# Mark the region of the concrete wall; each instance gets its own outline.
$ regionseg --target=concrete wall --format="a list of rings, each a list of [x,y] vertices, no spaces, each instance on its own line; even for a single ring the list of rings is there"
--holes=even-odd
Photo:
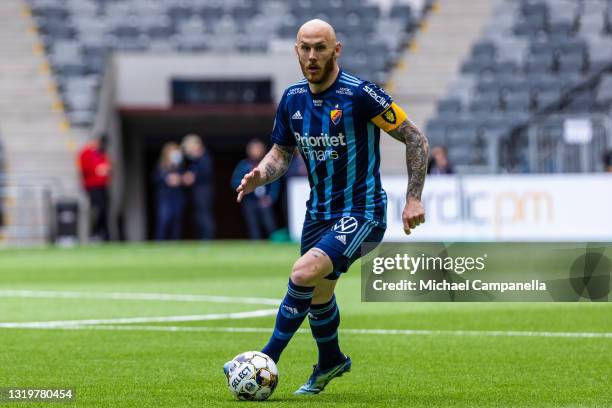
[[[302,76],[296,57],[290,52],[283,54],[270,55],[266,54],[233,54],[161,55],[123,54],[116,56],[113,63],[116,73],[117,105],[122,106],[153,107],[169,107],[171,103],[171,78],[218,79],[272,79],[275,101],[280,100],[283,91],[287,86],[300,80]]]

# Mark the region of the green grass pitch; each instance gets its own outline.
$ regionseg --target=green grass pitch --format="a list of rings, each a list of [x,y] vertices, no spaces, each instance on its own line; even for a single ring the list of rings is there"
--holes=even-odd
[[[298,246],[244,243],[217,243],[209,244],[130,245],[59,249],[27,249],[5,250],[0,254],[0,323],[94,320],[95,326],[67,328],[0,328],[0,387],[74,387],[77,395],[73,407],[235,407],[254,403],[234,401],[225,386],[221,364],[240,352],[263,347],[275,318],[271,315],[248,317],[251,311],[275,309],[274,305],[195,297],[141,298],[143,293],[280,299],[284,294],[289,270],[298,253]],[[552,332],[612,332],[612,304],[540,304],[360,303],[359,265],[355,265],[338,283],[337,295],[341,312],[341,329],[404,329],[425,330],[421,333],[382,334],[339,332],[343,350],[353,358],[353,372],[333,381],[322,395],[298,398],[291,393],[305,381],[316,358],[316,348],[305,323],[279,362],[280,382],[275,394],[265,404],[275,407],[374,407],[612,407],[612,337],[505,336],[507,331]],[[218,320],[186,321],[143,321],[138,318],[195,315],[217,316]],[[460,335],[459,330],[500,331],[499,337],[482,334]],[[8,403],[4,406],[50,407],[49,403]],[[252,328],[233,333],[230,328]],[[112,298],[117,293],[132,294]]]

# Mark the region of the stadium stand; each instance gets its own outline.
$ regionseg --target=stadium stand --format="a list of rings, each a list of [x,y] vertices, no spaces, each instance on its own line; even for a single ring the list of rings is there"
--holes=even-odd
[[[3,242],[12,245],[17,244],[46,242],[49,235],[49,198],[53,199],[58,195],[75,195],[78,191],[78,181],[74,164],[73,140],[68,128],[48,65],[29,12],[22,0],[3,0],[0,4],[0,73],[0,129],[4,154],[3,183],[4,215]]]
[[[427,123],[426,132],[432,144],[448,145],[451,161],[468,172],[483,168],[487,171],[594,171],[597,167],[571,165],[567,165],[568,156],[562,154],[555,159],[553,165],[547,167],[535,166],[542,149],[534,152],[529,140],[530,131],[563,128],[564,115],[572,114],[605,115],[610,109],[612,49],[612,3],[605,0],[521,0],[496,0],[493,13],[467,58],[462,63],[459,76],[451,85],[445,97],[437,102],[437,112]],[[599,140],[590,153],[595,163],[605,145],[605,140]],[[563,132],[557,131],[559,141]]]
[[[402,47],[410,38],[429,4],[427,0],[381,1],[367,2],[363,0],[302,0],[294,2],[243,0],[130,0],[122,1],[100,0],[29,0],[63,99],[68,118],[73,125],[90,125],[93,121],[96,104],[96,96],[107,54],[116,51],[163,53],[226,52],[254,53],[269,51],[271,42],[281,39],[292,39],[303,21],[316,17],[329,21],[336,27],[339,39],[346,45],[343,67],[358,75],[384,83]]]

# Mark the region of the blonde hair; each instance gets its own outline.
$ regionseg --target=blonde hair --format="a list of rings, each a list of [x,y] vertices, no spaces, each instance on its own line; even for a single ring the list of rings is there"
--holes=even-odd
[[[167,170],[171,168],[171,156],[172,152],[176,150],[181,150],[178,144],[174,142],[169,142],[164,144],[161,151],[160,158],[160,168],[163,170]]]

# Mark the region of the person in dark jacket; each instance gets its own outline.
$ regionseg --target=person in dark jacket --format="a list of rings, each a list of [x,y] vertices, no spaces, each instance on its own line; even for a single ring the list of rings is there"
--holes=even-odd
[[[214,231],[215,227],[213,215],[213,186],[214,176],[212,159],[201,139],[198,135],[191,134],[184,137],[182,141],[182,148],[186,158],[186,162],[185,172],[183,176],[183,184],[188,188],[188,196],[192,201],[195,212],[199,238],[203,240],[209,240],[214,238]]]
[[[177,240],[181,238],[183,213],[185,202],[185,193],[182,179],[183,175],[182,165],[183,157],[180,147],[175,143],[171,142],[165,144],[162,149],[159,163],[155,173],[154,180],[156,188],[157,211],[156,224],[156,240]]]
[[[274,181],[276,182],[259,187],[249,194],[245,196],[241,203],[243,214],[248,230],[251,239],[260,239],[269,237],[277,228],[273,209],[273,205],[278,198],[280,190],[280,180]],[[252,171],[259,163],[266,153],[266,146],[260,139],[253,139],[247,145],[246,152],[248,156],[237,164],[232,176],[232,188],[235,189],[239,186],[244,175]]]

